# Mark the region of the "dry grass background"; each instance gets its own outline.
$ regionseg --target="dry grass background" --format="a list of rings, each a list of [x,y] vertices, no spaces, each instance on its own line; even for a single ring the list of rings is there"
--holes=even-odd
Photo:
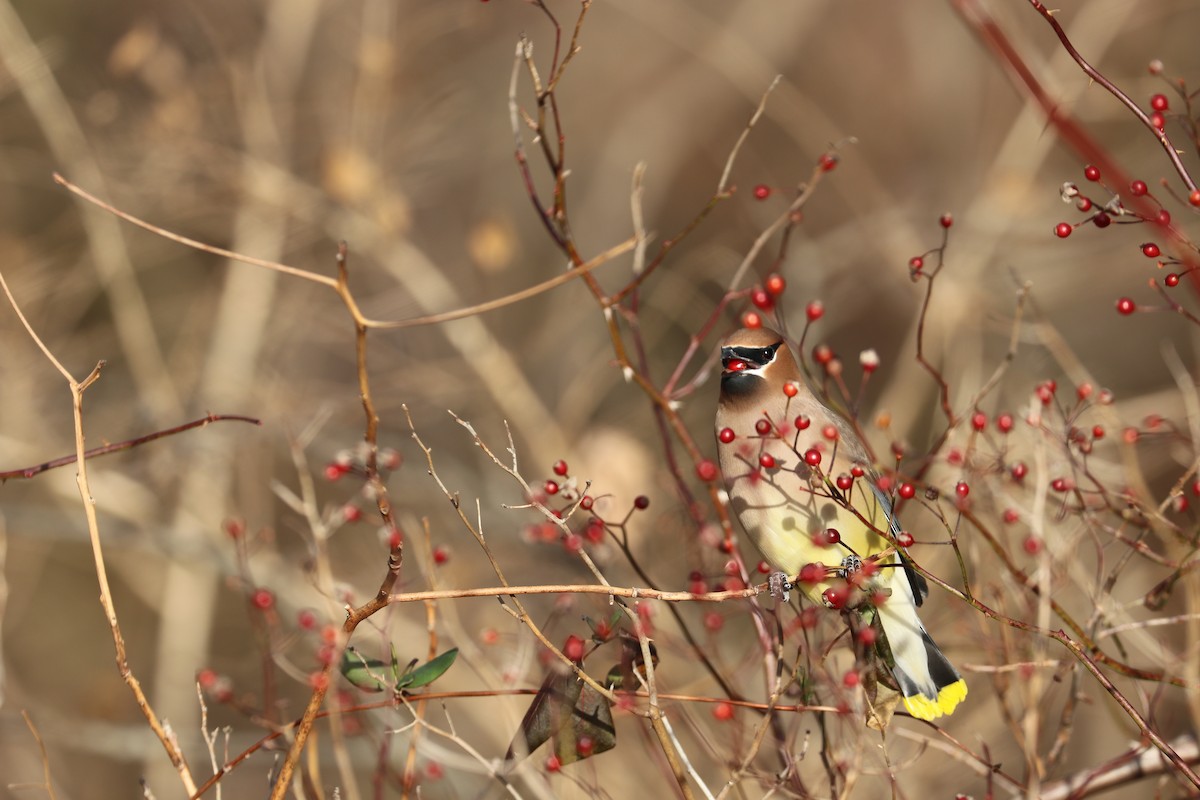
[[[4,273],[38,332],[76,374],[109,360],[85,410],[89,444],[123,439],[216,411],[262,417],[262,429],[218,425],[95,462],[93,486],[132,665],[203,775],[194,675],[203,666],[231,675],[238,692],[255,692],[261,669],[222,520],[234,515],[275,536],[252,560],[257,581],[276,592],[286,620],[300,607],[329,608],[309,580],[306,524],[276,499],[272,485],[298,486],[288,442],[302,436],[312,472],[361,438],[351,326],[333,295],[310,285],[194,252],[124,225],[75,201],[49,179],[55,170],[163,227],[251,255],[332,273],[335,240],[350,241],[353,288],[371,317],[402,318],[482,302],[547,278],[565,266],[534,216],[513,161],[506,100],[514,44],[522,31],[548,59],[552,31],[537,10],[516,0],[206,2],[3,2],[0,9],[0,242]],[[1147,300],[1152,263],[1137,253],[1142,229],[1083,230],[1060,242],[1050,229],[1070,214],[1057,189],[1081,169],[946,2],[730,2],[723,0],[598,0],[584,25],[583,49],[560,88],[575,236],[588,255],[630,236],[629,185],[635,163],[646,162],[646,223],[661,239],[683,226],[712,194],[729,150],[774,74],[784,76],[732,175],[741,190],[678,249],[644,294],[641,323],[661,379],[717,301],[741,256],[785,201],[752,199],[751,185],[794,186],[831,142],[857,137],[806,209],[784,266],[790,312],[819,296],[829,310],[819,333],[851,362],[867,346],[884,358],[867,403],[892,412],[894,434],[922,448],[937,420],[934,387],[912,358],[920,291],[907,279],[907,259],[938,243],[937,215],[952,210],[957,221],[927,332],[934,357],[954,382],[959,404],[987,377],[1006,344],[1018,276],[1032,283],[1038,319],[1079,362],[1066,370],[1033,326],[992,410],[1020,408],[1038,379],[1086,376],[1117,393],[1116,418],[1135,424],[1150,412],[1185,419],[1162,348],[1170,345],[1194,371],[1195,331],[1173,315],[1116,316],[1111,303],[1120,294]],[[577,558],[520,540],[529,515],[500,509],[521,496],[445,414],[450,407],[498,446],[509,421],[529,479],[541,479],[560,456],[622,507],[644,492],[654,503],[632,531],[638,556],[664,588],[683,588],[690,569],[721,563],[697,547],[665,474],[647,403],[614,370],[601,315],[579,282],[517,306],[443,326],[374,335],[371,368],[387,444],[409,459],[391,485],[407,529],[415,535],[423,516],[454,558],[437,572],[441,586],[488,585],[491,573],[425,473],[399,410],[406,403],[447,484],[483,506],[488,530],[513,583],[586,581]],[[0,784],[41,779],[38,755],[18,711],[29,710],[44,736],[59,798],[132,797],[144,775],[160,798],[178,796],[177,782],[114,669],[71,468],[1,487]],[[1159,89],[1145,63],[1162,57],[1170,73],[1200,81],[1200,10],[1193,2],[1067,1],[1059,15],[1081,50],[1140,101]],[[9,313],[2,313],[1,467],[27,466],[71,451],[70,394]],[[1169,169],[1149,135],[1068,61],[1042,20],[1022,3],[990,4],[1039,76],[1132,172],[1153,183]],[[501,672],[535,686],[542,675],[527,635],[491,599],[440,604],[443,636],[465,650],[441,688],[499,687]],[[623,720],[619,747],[553,784],[564,796],[601,785],[611,798],[669,792],[636,723]],[[971,697],[945,727],[1021,775],[1022,756],[996,710],[1004,700],[988,675],[970,673]],[[1003,630],[936,591],[925,620],[957,663],[993,665]],[[901,789],[910,798],[982,791],[982,779],[963,763],[896,737]],[[1062,776],[1118,753],[1136,733],[1091,686]],[[377,587],[385,555],[373,523],[356,523],[332,539],[336,577],[361,600]],[[520,699],[452,703],[457,729],[488,756],[501,755],[522,714]],[[431,796],[499,796],[444,741],[425,752],[455,774],[423,789]],[[709,778],[718,782],[729,736],[688,708],[677,711]],[[677,641],[664,632],[662,679],[673,690],[712,694]],[[424,611],[397,607],[384,616],[391,637],[424,653]],[[270,757],[258,755],[223,782],[228,797],[262,796]],[[1195,456],[1148,448],[1144,468],[1160,494]],[[706,447],[716,387],[709,381],[681,412]],[[749,629],[724,631],[712,648],[730,669],[757,646]],[[1170,689],[1156,720],[1168,735],[1194,727],[1179,691]],[[213,722],[233,725],[234,753],[259,735],[244,717],[214,705]],[[560,639],[603,606],[582,599],[550,631]],[[429,584],[422,547],[412,546],[402,582],[411,589]],[[1131,571],[1119,601],[1136,600],[1160,575]],[[354,498],[347,481],[317,487],[330,508]],[[1062,597],[1086,617],[1090,597],[1065,577]],[[373,744],[352,746],[368,794]],[[285,718],[298,714],[308,690],[289,683]],[[1059,707],[1074,685],[1068,681],[1033,701]],[[952,580],[953,563],[933,552],[918,558]],[[880,779],[867,772],[854,796],[882,796]],[[596,274],[614,288],[629,267],[616,262]],[[289,655],[310,670],[313,646],[298,642]],[[611,560],[613,583],[637,583],[618,559]],[[761,672],[742,664],[747,690],[761,692]],[[1156,687],[1124,684],[1143,708]],[[484,650],[480,629],[498,628],[502,644]],[[569,22],[577,5],[556,0],[550,6]],[[1133,652],[1130,661],[1160,663],[1162,654]]]

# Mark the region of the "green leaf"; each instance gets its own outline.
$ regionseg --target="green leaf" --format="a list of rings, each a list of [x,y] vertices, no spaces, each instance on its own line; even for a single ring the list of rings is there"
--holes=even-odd
[[[428,685],[445,673],[453,664],[459,652],[457,648],[453,648],[415,669],[410,669],[398,678],[395,687],[396,691],[419,688]]]
[[[391,691],[395,692],[422,687],[431,683],[447,671],[454,662],[458,653],[457,647],[438,656],[422,666],[412,669],[417,662],[413,661],[402,671],[393,645],[390,663],[367,658],[352,647],[348,647],[343,653],[340,670],[349,682],[361,689],[372,692]]]
[[[389,683],[385,681],[389,676],[389,665],[381,661],[364,657],[354,647],[348,647],[343,653],[340,665],[341,674],[353,685],[364,690],[374,692],[380,692],[390,688]]]

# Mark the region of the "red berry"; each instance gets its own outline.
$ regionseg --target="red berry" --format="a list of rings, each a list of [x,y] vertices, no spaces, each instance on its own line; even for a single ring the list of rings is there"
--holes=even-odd
[[[251,600],[254,606],[259,609],[265,611],[271,609],[274,605],[275,600],[272,592],[267,589],[259,588],[252,595]]]
[[[949,213],[943,213],[939,219],[939,222],[942,227],[947,229],[951,227],[953,223],[953,216]]]
[[[860,643],[866,647],[870,647],[874,645],[877,639],[877,633],[874,627],[864,627],[859,630],[857,634],[857,638]]]
[[[342,509],[342,517],[347,522],[355,522],[361,519],[362,515],[362,511],[357,505],[351,504],[345,504]]]
[[[754,187],[753,192],[754,197],[759,200],[765,200],[771,195],[771,188],[763,184],[759,184]]]
[[[806,305],[806,314],[807,318],[810,322],[814,322],[820,319],[824,313],[824,307],[822,301],[818,300],[813,300]]]
[[[1062,493],[1068,491],[1072,486],[1070,480],[1060,477],[1054,479],[1051,483],[1051,488],[1056,492]]]
[[[568,475],[568,464],[563,460],[557,460],[552,467],[554,473],[560,477]]]
[[[956,484],[955,491],[958,496],[964,498],[968,496],[970,489],[968,484],[964,481],[960,481]]]
[[[583,640],[579,637],[574,635],[570,635],[563,646],[562,651],[565,656],[572,661],[576,662],[580,662],[584,656],[585,644]]]
[[[838,165],[839,157],[833,153],[825,153],[820,156],[819,164],[823,171],[827,172],[833,170]]]
[[[1060,238],[1066,238],[1072,233],[1073,228],[1069,223],[1061,222],[1056,225],[1054,231],[1056,236]]]
[[[723,627],[724,621],[724,617],[718,612],[712,611],[705,614],[704,619],[705,628],[711,632],[719,631]]]
[[[1174,287],[1178,285],[1179,281],[1179,275],[1175,273],[1170,273],[1164,277],[1164,284],[1169,287]]]
[[[1098,228],[1102,229],[1108,227],[1111,223],[1111,217],[1106,212],[1100,211],[1092,219],[1093,224]]]
[[[1157,244],[1150,242],[1152,243],[1146,243],[1141,246],[1141,249],[1144,255],[1149,258],[1157,258],[1161,253],[1160,249]]]
[[[756,421],[755,428],[756,431],[759,436],[766,436],[771,432],[772,428],[770,421],[764,417]]]
[[[1131,194],[1135,196],[1143,196],[1147,194],[1148,190],[1147,184],[1143,180],[1137,179],[1131,182],[1130,187]]]
[[[448,550],[443,546],[439,545],[433,549],[432,555],[435,565],[443,565],[448,562],[450,555]]]
[[[304,609],[297,613],[297,626],[304,630],[315,630],[317,623],[317,617],[315,612],[310,609]]]
[[[232,539],[239,539],[245,532],[245,522],[239,519],[227,519],[224,524],[225,533]]]
[[[1015,524],[1019,519],[1019,514],[1014,508],[1006,508],[1003,513],[1003,521],[1007,524]]]
[[[758,308],[765,311],[769,311],[774,305],[774,298],[764,288],[755,288],[751,293],[751,302]]]
[[[1195,207],[1200,207],[1200,189],[1197,189],[1190,192],[1188,198],[1189,204]]]
[[[712,713],[714,717],[717,721],[725,722],[731,720],[734,715],[734,706],[728,702],[719,702],[714,705]]]
[[[557,494],[560,488],[558,482],[551,480],[546,480],[543,487],[545,494],[553,496]]]
[[[770,565],[764,560],[760,560],[756,566],[756,570],[761,574],[767,575],[772,571]]]
[[[783,389],[784,394],[788,397],[791,398],[795,397],[799,391],[797,384],[793,381],[789,381],[784,384]]]
[[[697,464],[696,469],[697,476],[703,481],[708,482],[715,480],[718,474],[718,469],[716,464],[710,459],[703,459]]]
[[[324,467],[324,477],[330,481],[335,481],[341,478],[348,470],[348,469],[336,463],[330,463]]]
[[[806,464],[814,467],[819,465],[821,461],[821,452],[815,448],[810,448],[805,452],[804,457]]]
[[[1152,126],[1161,132],[1165,127],[1165,116],[1161,113],[1157,111],[1153,111],[1149,116]]]
[[[836,426],[830,424],[823,427],[822,431],[822,435],[826,440],[835,441],[840,437]]]
[[[862,465],[858,464],[854,464],[851,468],[851,475],[855,478],[859,478],[864,477],[865,471]]]
[[[786,282],[783,277],[776,273],[771,273],[764,282],[765,289],[771,294],[775,296],[781,295],[786,290]]]
[[[594,499],[590,496],[586,495],[581,498],[580,507],[585,510],[592,510],[594,503]]]
[[[996,424],[1001,433],[1008,433],[1014,428],[1014,420],[1011,414],[1005,413],[1001,413],[997,418]]]
[[[752,329],[757,329],[762,327],[763,321],[761,316],[757,312],[749,311],[743,314],[742,323],[745,328]]]
[[[216,684],[219,676],[214,670],[205,668],[201,670],[197,673],[196,682],[204,689],[209,689]]]
[[[824,548],[833,544],[829,541],[826,530],[819,530],[813,532],[810,537],[811,541],[815,546]]]
[[[820,563],[808,563],[803,566],[800,571],[798,576],[798,580],[803,583],[815,584],[821,582],[825,579],[827,572],[825,565]]]
[[[904,499],[912,499],[915,495],[915,488],[911,483],[905,482],[900,484],[898,491],[899,496]]]
[[[854,478],[851,475],[843,473],[837,477],[836,482],[837,488],[842,491],[847,491],[852,487]]]
[[[987,415],[980,411],[976,411],[972,416],[971,421],[972,427],[977,431],[982,431],[986,428],[987,422]]]
[[[1140,433],[1138,429],[1133,427],[1126,427],[1122,433],[1122,440],[1127,444],[1133,444],[1137,442],[1140,436]]]
[[[919,272],[923,269],[924,262],[923,258],[919,256],[914,256],[909,261],[909,268],[915,272]]]
[[[644,510],[649,507],[650,502],[649,497],[642,495],[638,495],[634,501],[634,506],[639,510]]]
[[[814,347],[813,354],[814,361],[822,365],[826,365],[833,360],[834,354],[830,347],[825,344],[819,344]]]
[[[1164,94],[1159,93],[1153,95],[1150,99],[1150,106],[1152,110],[1161,112],[1169,109],[1169,100]]]
[[[844,607],[849,597],[849,590],[847,586],[828,587],[822,594],[822,599],[827,606],[834,609],[840,609]]]
[[[546,759],[545,766],[546,771],[553,773],[560,771],[562,765],[558,755],[552,755]]]
[[[1091,199],[1085,196],[1081,196],[1076,200],[1076,205],[1079,210],[1085,212],[1089,211],[1093,206]]]
[[[806,429],[810,426],[811,422],[810,418],[805,415],[798,415],[793,422],[798,431],[802,431]]]
[[[1084,175],[1087,180],[1095,182],[1100,180],[1101,175],[1099,168],[1093,165],[1087,165],[1084,169]]]
[[[829,528],[824,531],[824,540],[829,544],[838,544],[841,540],[840,533],[837,529]]]
[[[759,458],[760,465],[765,469],[773,469],[776,465],[776,460],[770,453],[763,453]]]
[[[906,548],[912,546],[915,540],[911,533],[904,531],[900,531],[896,536],[896,542],[898,546]]]
[[[1029,535],[1023,541],[1022,546],[1025,552],[1030,555],[1035,555],[1041,550],[1042,544],[1041,540],[1037,537],[1033,535]]]
[[[1013,479],[1018,482],[1022,481],[1028,473],[1028,466],[1023,462],[1018,462],[1011,466],[1010,473]]]
[[[860,677],[858,671],[850,670],[845,673],[843,677],[843,685],[847,688],[852,688],[857,687],[860,683]]]
[[[718,433],[718,439],[721,443],[728,444],[732,442],[736,439],[736,435],[732,429],[728,427],[723,427]]]
[[[1134,313],[1136,310],[1136,305],[1133,300],[1127,297],[1121,297],[1116,304],[1116,310],[1123,315],[1128,315]]]

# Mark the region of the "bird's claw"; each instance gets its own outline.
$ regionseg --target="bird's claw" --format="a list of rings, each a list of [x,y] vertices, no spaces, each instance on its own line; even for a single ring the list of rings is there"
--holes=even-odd
[[[774,572],[769,575],[767,584],[769,593],[773,598],[781,599],[783,603],[789,602],[790,592],[794,585],[789,581],[787,573],[781,572]]]
[[[862,558],[854,554],[850,554],[843,558],[838,572],[840,577],[847,579],[853,574],[859,571],[863,568],[863,562]]]

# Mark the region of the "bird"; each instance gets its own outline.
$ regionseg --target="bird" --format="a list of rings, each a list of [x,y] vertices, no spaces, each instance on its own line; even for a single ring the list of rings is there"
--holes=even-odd
[[[930,637],[916,613],[928,594],[927,580],[917,572],[895,539],[902,534],[887,493],[881,489],[867,450],[852,424],[812,393],[784,336],[766,327],[736,329],[721,344],[722,373],[715,425],[720,467],[733,514],[772,567],[786,575],[781,589],[791,588],[791,578],[813,602],[836,608],[860,608],[878,634],[875,647],[889,668],[909,714],[924,721],[951,714],[967,694],[966,682]]]

